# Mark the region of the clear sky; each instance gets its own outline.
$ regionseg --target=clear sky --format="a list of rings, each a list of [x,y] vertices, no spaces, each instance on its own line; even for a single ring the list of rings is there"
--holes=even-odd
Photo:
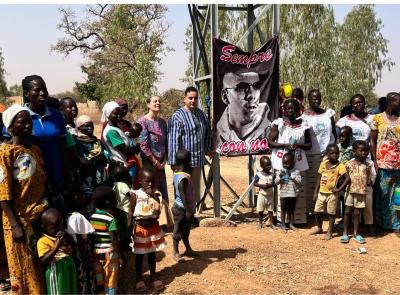
[[[50,52],[50,45],[55,43],[63,34],[55,28],[60,19],[58,8],[62,4],[50,5],[0,5],[0,43],[5,61],[6,77],[7,85],[10,86],[16,83],[20,84],[24,76],[32,74],[40,74],[47,83],[50,93],[55,93],[71,89],[76,81],[83,81],[84,77],[80,69],[80,65],[83,61],[81,55],[77,52],[65,58],[54,52]],[[168,6],[167,21],[171,26],[167,34],[167,44],[176,50],[164,57],[160,69],[164,74],[158,86],[160,92],[173,87],[183,89],[186,85],[179,80],[183,78],[186,67],[187,57],[184,47],[185,30],[190,22],[187,5],[174,4]],[[400,5],[376,5],[375,9],[378,17],[382,19],[384,26],[382,33],[389,41],[389,56],[397,63],[390,74],[386,69],[383,73],[382,81],[376,86],[376,91],[379,96],[384,95],[388,92],[395,90],[399,91],[400,63],[400,40],[398,32],[400,25]],[[347,13],[351,10],[352,5],[333,5],[337,22],[342,22]],[[68,5],[76,11],[78,16],[84,16],[85,5]]]

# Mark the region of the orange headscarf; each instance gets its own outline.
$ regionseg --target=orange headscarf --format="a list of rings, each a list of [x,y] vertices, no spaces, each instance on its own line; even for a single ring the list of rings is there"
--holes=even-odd
[[[7,108],[7,106],[1,103],[0,104],[0,113],[3,113]]]

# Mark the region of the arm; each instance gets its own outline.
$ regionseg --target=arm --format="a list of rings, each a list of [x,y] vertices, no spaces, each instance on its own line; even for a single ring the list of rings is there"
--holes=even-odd
[[[186,216],[189,220],[190,219],[193,217],[193,213],[191,208],[189,208],[187,201],[187,197],[185,192],[188,185],[188,180],[187,178],[183,178],[180,182],[178,186],[179,192],[182,199],[183,204],[186,210]]]
[[[127,227],[130,228],[132,225],[132,223],[134,211],[136,204],[136,193],[135,195],[132,191],[131,195],[129,208],[128,217]]]
[[[14,210],[12,201],[1,201],[0,203],[3,211],[5,213],[9,220],[12,230],[12,236],[14,241],[18,243],[23,241],[24,239],[24,231],[19,219],[15,213]]]
[[[311,137],[310,129],[306,129],[304,134],[305,138],[305,143],[303,144],[296,144],[295,146],[298,148],[305,150],[310,150],[312,146]]]
[[[174,114],[171,119],[169,124],[168,135],[168,149],[169,147],[168,154],[168,161],[170,165],[175,165],[176,160],[175,159],[176,152],[178,151],[180,147],[179,143],[181,139],[181,130],[179,122],[177,118],[176,119],[176,114]]]
[[[51,262],[58,251],[62,245],[64,240],[64,232],[60,232],[58,233],[57,234],[57,238],[56,242],[55,247],[46,253],[42,256],[40,258],[41,263],[45,265]]]
[[[117,235],[117,231],[112,231],[110,232],[111,236],[111,240],[113,247],[114,251],[118,254],[119,266],[121,267],[125,265],[125,260],[122,253],[121,249],[120,249],[118,240]]]
[[[288,148],[289,146],[289,144],[278,143],[277,141],[279,136],[279,133],[277,125],[273,125],[268,136],[268,145],[272,148]]]
[[[332,131],[333,136],[334,134],[335,142],[337,141],[337,137],[336,126],[334,117],[332,115],[331,119]]]
[[[317,199],[317,197],[319,192],[320,186],[321,174],[319,173],[317,174],[316,185],[313,198],[315,202]]]
[[[344,174],[345,178],[344,182],[342,184],[339,188],[335,188],[331,191],[334,193],[340,192],[340,191],[344,190],[346,186],[350,183],[350,177],[348,173]]]
[[[202,111],[204,120],[206,134],[205,141],[205,150],[207,155],[212,156],[213,152],[213,144],[212,135],[212,131],[209,120],[207,118],[203,112]]]
[[[375,168],[376,173],[379,169],[376,158],[377,146],[378,130],[371,130],[370,137],[370,144],[371,152],[373,159],[375,167]]]

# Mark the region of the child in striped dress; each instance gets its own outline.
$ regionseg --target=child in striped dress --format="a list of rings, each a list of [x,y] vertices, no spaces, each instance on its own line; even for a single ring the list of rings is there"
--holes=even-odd
[[[161,291],[164,287],[162,282],[156,278],[156,251],[162,250],[166,245],[163,232],[160,227],[158,220],[160,212],[160,199],[156,193],[156,189],[154,186],[155,172],[149,168],[144,168],[139,171],[139,180],[141,185],[141,189],[133,191],[128,216],[128,228],[131,227],[133,218],[135,219],[135,223],[133,231],[133,253],[135,253],[136,277],[136,288],[137,292],[146,292],[147,288],[143,280],[143,257],[147,254],[150,273],[150,280],[154,291]]]
[[[116,208],[116,198],[114,190],[112,188],[104,186],[99,186],[94,191],[92,197],[93,204],[96,209],[89,219],[95,231],[92,235],[94,244],[93,246],[96,277],[96,293],[117,294],[118,273],[119,267],[124,266],[124,260],[119,247],[117,229],[117,222],[112,212],[109,208]]]

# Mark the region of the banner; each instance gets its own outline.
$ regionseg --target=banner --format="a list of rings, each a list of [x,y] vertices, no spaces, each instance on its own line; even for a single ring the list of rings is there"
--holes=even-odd
[[[213,121],[214,147],[216,152],[226,156],[251,155],[269,152],[267,137],[270,127],[271,121],[278,116],[279,58],[278,36],[275,36],[255,52],[245,52],[236,46],[219,39],[213,38]]]

